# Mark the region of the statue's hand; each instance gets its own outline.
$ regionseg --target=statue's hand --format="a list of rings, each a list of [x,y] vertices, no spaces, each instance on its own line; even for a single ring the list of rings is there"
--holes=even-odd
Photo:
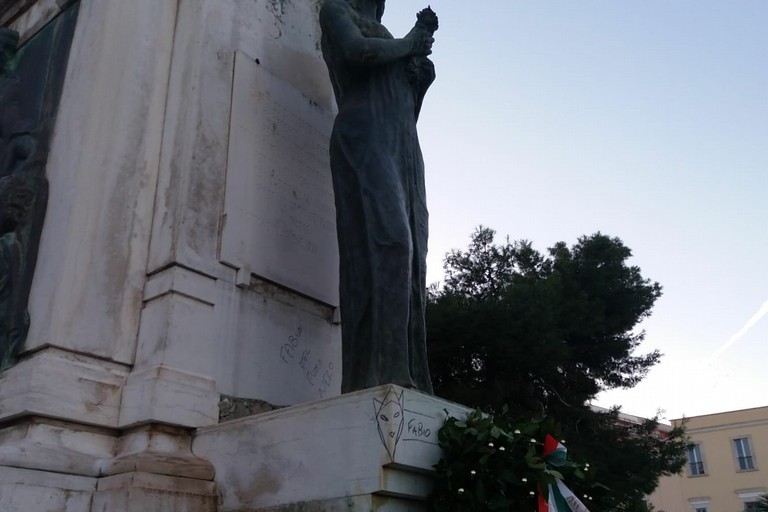
[[[403,38],[411,43],[411,56],[429,56],[432,52],[432,44],[434,43],[434,39],[431,34],[419,26],[416,26]]]

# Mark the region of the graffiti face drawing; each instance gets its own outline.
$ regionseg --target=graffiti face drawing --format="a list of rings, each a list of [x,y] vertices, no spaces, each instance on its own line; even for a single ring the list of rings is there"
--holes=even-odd
[[[381,439],[389,455],[391,461],[394,461],[397,445],[403,431],[404,425],[404,394],[402,390],[398,395],[394,390],[394,388],[390,388],[383,400],[373,398],[375,412],[378,431]]]

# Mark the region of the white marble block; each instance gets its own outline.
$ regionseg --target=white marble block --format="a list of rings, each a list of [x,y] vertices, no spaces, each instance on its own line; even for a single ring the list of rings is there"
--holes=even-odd
[[[0,467],[18,468],[92,477],[99,477],[102,473],[102,461],[111,459],[115,451],[116,439],[113,431],[41,418],[34,418],[26,420],[21,420],[0,428]],[[4,510],[0,500],[0,510]]]
[[[245,399],[258,399],[277,405],[289,405],[337,395],[340,391],[340,329],[335,308],[338,304],[335,217],[327,147],[334,107],[333,94],[319,49],[318,0],[291,2],[206,0],[178,3],[161,140],[154,214],[148,251],[147,272],[133,372],[138,374],[160,367],[214,381],[214,392]],[[131,377],[127,395],[131,411],[123,408],[120,425],[152,420],[169,421],[157,408],[139,411],[146,387]],[[216,423],[209,413],[218,403],[202,396],[196,411],[185,400],[177,409],[178,425],[197,427]]]
[[[300,510],[291,506],[300,503],[314,503],[312,510],[334,510],[346,503],[356,504],[350,510],[422,510],[421,502],[431,490],[430,472],[441,456],[436,434],[449,414],[464,415],[468,410],[462,406],[414,391],[387,385],[329,399],[299,405],[199,430],[193,444],[193,452],[214,465],[221,496],[221,512],[238,512],[268,510]]]
[[[288,82],[280,79],[243,52],[237,52],[235,57],[224,216],[222,232],[221,261],[239,269],[244,268],[261,277],[333,306],[338,306],[338,254],[334,199],[330,169],[328,146],[334,114],[330,109],[323,108]]]
[[[217,497],[215,484],[198,480],[139,472],[133,472],[102,478],[98,482],[98,487],[93,496],[93,502],[89,512],[217,512]]]
[[[47,348],[37,352],[0,374],[0,422],[27,416],[40,416],[75,421],[85,424],[109,427],[117,426],[122,388],[129,370],[125,366],[53,348]]]
[[[91,499],[96,486],[96,478],[83,477],[70,475],[0,466],[0,509],[4,512],[91,512]]]
[[[332,322],[332,310],[328,307],[254,278],[249,288],[232,288],[220,298],[219,311],[228,318],[221,319],[218,361],[215,377],[220,393],[245,398],[257,398],[276,405],[284,406],[336,396],[341,392],[341,351],[340,328]]]

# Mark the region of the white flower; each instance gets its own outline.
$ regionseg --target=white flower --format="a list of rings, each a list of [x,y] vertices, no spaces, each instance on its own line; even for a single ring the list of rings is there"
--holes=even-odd
[[[589,467],[585,467],[584,469],[585,473],[587,471],[589,471]]]
[[[464,493],[464,488],[459,488],[458,491],[459,495],[460,494]]]
[[[523,477],[521,481],[525,483],[528,481],[527,478]]]
[[[591,464],[587,463],[586,462],[585,467],[589,468],[587,467],[590,467],[590,465]]]
[[[500,446],[499,449],[499,451],[505,451],[505,447],[504,446]]]
[[[521,434],[521,431],[520,430],[516,430],[515,429],[514,434],[519,434],[517,435]]]
[[[470,473],[470,474],[474,476],[475,474],[476,476],[476,472],[475,470],[471,470]]]
[[[489,442],[488,445],[488,447],[494,447],[494,444],[491,442]]]
[[[530,495],[532,496],[536,494],[535,493],[534,491],[530,491],[529,494]]]
[[[531,438],[530,441],[532,443],[536,443],[536,439]]]
[[[563,444],[566,444],[566,441],[564,440],[559,441]]]

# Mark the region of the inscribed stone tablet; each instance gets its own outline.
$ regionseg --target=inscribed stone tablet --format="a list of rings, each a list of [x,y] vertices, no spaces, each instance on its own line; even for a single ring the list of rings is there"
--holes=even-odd
[[[335,211],[328,153],[328,144],[333,121],[333,113],[323,109],[290,84],[274,76],[241,51],[236,54],[228,156],[227,179],[221,253],[221,261],[239,269],[244,268],[261,277],[333,306],[338,305],[338,251],[335,223]]]

